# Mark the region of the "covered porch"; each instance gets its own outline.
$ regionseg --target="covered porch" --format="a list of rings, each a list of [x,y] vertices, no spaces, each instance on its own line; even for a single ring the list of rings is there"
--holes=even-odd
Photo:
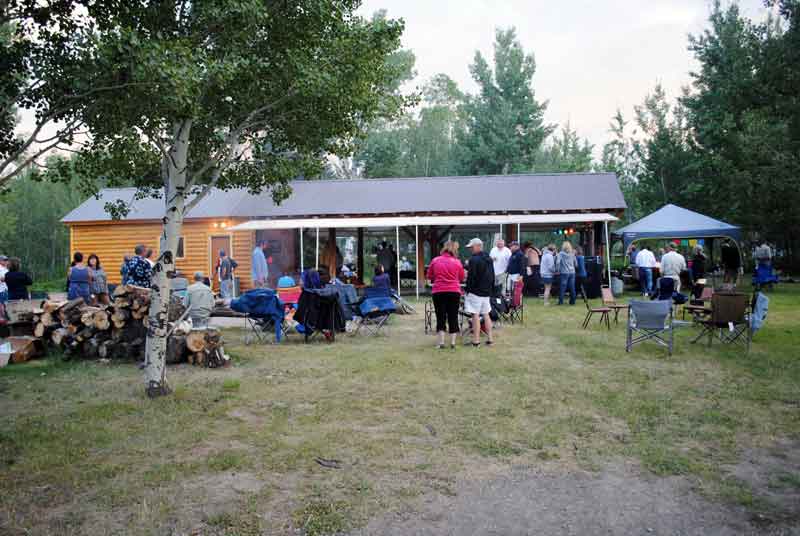
[[[231,232],[253,232],[255,240],[266,240],[271,252],[280,253],[272,256],[274,269],[284,274],[294,275],[310,268],[324,268],[334,275],[344,263],[365,283],[370,277],[369,268],[381,259],[392,258],[391,276],[399,292],[418,296],[425,291],[425,267],[437,255],[442,243],[450,238],[462,243],[462,256],[467,253],[463,246],[470,237],[477,236],[484,240],[487,250],[491,248],[496,238],[531,242],[539,248],[551,242],[567,240],[583,247],[587,257],[602,257],[608,280],[610,276],[608,224],[619,219],[608,213],[573,213],[553,214],[500,214],[310,218],[255,219],[233,226]]]

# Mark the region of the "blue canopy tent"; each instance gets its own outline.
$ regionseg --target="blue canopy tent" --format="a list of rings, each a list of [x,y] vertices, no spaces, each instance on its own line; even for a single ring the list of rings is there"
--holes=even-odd
[[[743,261],[743,256],[739,243],[741,236],[741,231],[739,227],[729,224],[672,204],[667,204],[662,208],[639,220],[617,230],[613,233],[613,237],[624,240],[623,251],[627,251],[630,244],[638,240],[647,239],[708,239],[707,250],[713,259],[713,242],[715,238],[729,238],[736,244],[740,257]]]
[[[624,243],[624,251],[627,251],[630,244],[638,240],[645,239],[710,238],[729,238],[738,244],[741,238],[741,231],[739,227],[729,224],[672,204],[668,204],[653,213],[635,222],[616,230],[613,234],[617,237],[621,237]]]

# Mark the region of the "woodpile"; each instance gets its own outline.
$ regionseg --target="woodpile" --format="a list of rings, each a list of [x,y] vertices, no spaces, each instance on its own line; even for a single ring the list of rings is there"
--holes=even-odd
[[[62,349],[66,357],[113,359],[142,361],[144,357],[147,332],[146,324],[150,302],[150,289],[128,285],[115,287],[110,305],[89,306],[80,298],[69,301],[46,301],[32,312],[31,318],[34,323],[34,336]],[[171,334],[168,340],[167,363],[187,362],[212,367],[226,364],[228,359],[223,352],[219,330],[214,328],[192,329],[190,323],[183,320],[185,309],[179,297],[173,297],[169,308],[169,329]]]

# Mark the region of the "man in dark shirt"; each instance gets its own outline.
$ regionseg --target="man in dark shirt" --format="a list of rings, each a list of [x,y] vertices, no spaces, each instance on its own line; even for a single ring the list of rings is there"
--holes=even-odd
[[[146,249],[144,245],[137,245],[135,248],[135,254],[129,262],[128,269],[128,284],[148,288],[151,286],[152,268],[149,261],[143,256]]]
[[[487,253],[483,251],[483,242],[478,238],[474,238],[466,245],[473,252],[468,262],[468,274],[466,284],[466,291],[464,308],[467,313],[472,315],[473,347],[480,346],[481,316],[483,317],[487,339],[487,345],[493,344],[490,300],[494,287],[495,279],[493,262]]]
[[[506,286],[512,294],[516,281],[521,279],[525,268],[527,260],[517,241],[511,241],[510,246],[512,254],[509,261],[507,272],[510,283]]]

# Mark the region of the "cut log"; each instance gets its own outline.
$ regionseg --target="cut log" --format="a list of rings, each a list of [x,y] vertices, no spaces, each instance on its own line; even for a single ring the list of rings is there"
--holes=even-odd
[[[85,307],[85,303],[83,298],[76,298],[71,300],[63,305],[58,309],[58,315],[59,319],[63,320],[66,318],[72,318],[78,311],[78,318],[80,318],[80,308]]]
[[[94,312],[92,321],[95,328],[100,331],[105,331],[109,329],[111,324],[108,312],[102,309],[101,310]]]
[[[69,336],[69,331],[65,328],[57,328],[52,332],[51,337],[52,342],[57,346],[61,346],[64,341],[65,343]]]
[[[186,361],[186,337],[179,335],[171,335],[167,342],[166,359],[167,364],[177,364]]]
[[[53,326],[59,322],[54,316],[52,312],[45,311],[40,317],[40,321],[45,327],[49,327]]]
[[[50,313],[50,314],[54,313],[59,309],[64,306],[68,302],[56,301],[45,301],[42,306],[43,313]]]
[[[186,336],[186,345],[188,350],[193,353],[197,353],[203,351],[206,347],[206,330],[193,330],[188,334]]]
[[[128,321],[131,315],[130,311],[126,309],[121,309],[117,308],[111,316],[111,320],[113,324],[116,328],[123,328]]]

